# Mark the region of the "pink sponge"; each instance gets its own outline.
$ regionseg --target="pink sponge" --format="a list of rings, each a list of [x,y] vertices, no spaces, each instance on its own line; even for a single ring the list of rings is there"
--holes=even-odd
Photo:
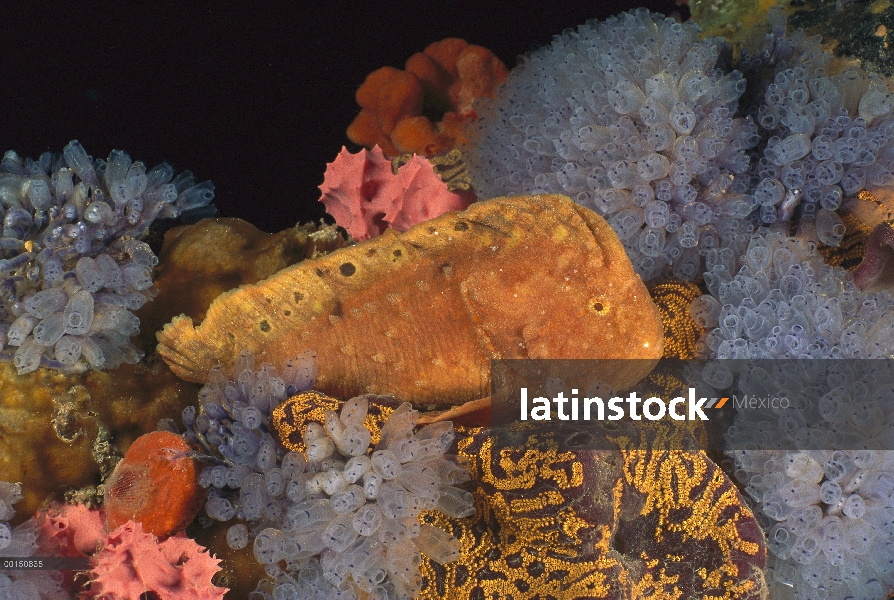
[[[60,505],[38,514],[35,519],[40,527],[38,540],[41,552],[61,556],[79,556],[90,555],[102,548],[107,535],[103,515],[100,510],[91,510],[83,505]]]
[[[41,553],[57,556],[90,556],[91,571],[89,590],[81,592],[81,599],[122,600],[140,600],[146,592],[153,592],[153,598],[160,600],[221,600],[227,589],[212,586],[211,578],[219,569],[219,560],[214,558],[193,540],[180,533],[161,542],[154,535],[144,532],[141,524],[130,521],[109,533],[105,526],[105,518],[102,510],[91,510],[82,505],[60,505],[40,513],[35,518],[39,531],[38,541]],[[84,582],[74,578],[67,571],[64,584],[68,590],[79,590]]]
[[[414,156],[394,174],[390,162],[376,145],[372,150],[364,150],[352,155],[344,146],[334,162],[328,164],[321,189],[323,202],[328,213],[358,241],[379,235],[389,226],[403,232],[418,223],[441,215],[449,211],[465,209],[474,199],[450,192],[446,185],[434,171],[430,163],[419,156]]]
[[[94,556],[91,562],[93,569],[90,591],[82,594],[82,598],[139,600],[147,592],[151,592],[160,600],[221,600],[228,589],[211,585],[211,578],[219,569],[219,559],[214,558],[193,540],[180,533],[161,542],[153,535],[143,531],[141,524],[130,521],[111,532],[103,550]]]

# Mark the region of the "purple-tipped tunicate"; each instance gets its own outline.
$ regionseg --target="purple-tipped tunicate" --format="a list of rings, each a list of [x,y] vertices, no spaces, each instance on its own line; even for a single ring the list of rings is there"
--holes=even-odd
[[[44,365],[64,371],[114,368],[124,362],[135,363],[143,354],[129,342],[137,331],[138,319],[131,313],[156,294],[150,270],[159,262],[148,245],[140,240],[154,220],[179,216],[182,212],[208,204],[214,196],[211,182],[200,183],[188,170],[175,178],[171,166],[163,163],[147,172],[143,162],[132,162],[127,153],[113,149],[107,161],[92,159],[77,141],[69,143],[62,154],[43,153],[38,160],[22,159],[13,151],[7,152],[0,163],[0,330],[0,361],[13,361],[21,375]]]

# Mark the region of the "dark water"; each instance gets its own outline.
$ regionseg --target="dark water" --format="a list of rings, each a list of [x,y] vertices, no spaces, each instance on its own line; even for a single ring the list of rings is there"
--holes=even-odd
[[[369,72],[385,64],[401,68],[408,56],[445,37],[459,37],[490,48],[511,68],[517,55],[590,18],[601,18],[638,5],[667,13],[677,8],[672,0],[642,0],[638,2],[393,2],[389,3],[353,2],[237,3],[190,2],[149,5],[109,1],[89,6],[58,2],[51,9],[37,2],[5,10],[0,35],[0,151],[11,149],[35,158],[44,151],[60,152],[70,139],[78,139],[94,157],[105,157],[112,148],[123,149],[150,167],[164,160],[214,182],[221,215],[246,218],[264,230],[277,231],[300,221],[321,218],[324,212],[317,200],[326,165],[348,141],[343,132],[358,111],[353,94]]]

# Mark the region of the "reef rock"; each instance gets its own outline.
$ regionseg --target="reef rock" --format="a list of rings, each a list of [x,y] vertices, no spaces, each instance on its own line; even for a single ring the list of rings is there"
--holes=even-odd
[[[177,375],[192,381],[204,381],[210,369],[219,363],[231,370],[240,348],[253,352],[259,360],[277,364],[308,350],[316,351],[320,367],[317,389],[332,396],[346,398],[367,393],[389,394],[418,403],[456,404],[489,395],[489,360],[496,358],[641,358],[611,375],[617,389],[637,382],[662,355],[663,333],[659,314],[611,227],[601,217],[561,196],[497,198],[420,224],[401,234],[388,230],[380,237],[289,268],[256,285],[248,285],[217,298],[199,327],[187,316],[177,317],[158,334],[158,351]]]
[[[460,428],[448,452],[468,461],[471,482],[460,485],[474,494],[475,515],[459,518],[437,511],[424,510],[418,520],[459,538],[462,552],[457,560],[443,564],[422,553],[420,565],[423,585],[417,598],[428,600],[510,597],[518,599],[583,598],[610,600],[649,598],[711,598],[733,600],[766,600],[764,572],[767,551],[763,536],[753,514],[731,480],[703,452],[675,450],[679,443],[668,444],[669,436],[687,434],[666,421],[645,425],[627,422],[611,429],[593,426],[588,432],[625,440],[617,446],[598,444],[605,450],[567,449],[558,436],[485,428]],[[324,423],[326,411],[342,410],[344,403],[311,392],[294,396],[276,408],[272,424],[284,445],[293,447],[312,422]],[[393,417],[394,403],[382,398],[370,398],[366,423],[373,445],[380,442],[385,420]],[[253,577],[245,564],[232,580]]]
[[[22,482],[24,497],[19,507],[22,517],[35,513],[49,497],[75,493],[74,501],[96,500],[86,491],[110,475],[120,454],[139,436],[154,429],[159,420],[180,412],[184,406],[194,402],[199,388],[178,378],[153,354],[136,365],[125,364],[114,372],[98,371],[68,375],[44,367],[20,376],[11,362],[0,365],[0,480]],[[200,320],[211,301],[221,293],[247,283],[254,283],[296,262],[319,255],[346,244],[334,227],[297,226],[275,234],[266,233],[239,219],[206,219],[195,225],[169,230],[160,254],[160,264],[155,268],[158,298],[137,311],[143,333],[135,337],[137,348],[150,349],[156,332],[175,315],[185,313]]]

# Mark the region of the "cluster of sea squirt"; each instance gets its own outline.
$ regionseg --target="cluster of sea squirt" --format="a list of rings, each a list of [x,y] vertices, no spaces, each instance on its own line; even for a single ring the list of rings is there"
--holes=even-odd
[[[113,150],[106,161],[92,159],[77,141],[70,142],[61,154],[43,153],[38,160],[22,159],[13,151],[7,152],[0,164],[0,217],[4,218],[0,243],[0,360],[13,361],[20,375],[44,366],[66,371],[115,368],[122,363],[137,363],[144,354],[129,342],[139,330],[139,320],[132,313],[156,295],[151,273],[158,259],[147,244],[139,240],[156,219],[174,218],[187,211],[206,206],[214,197],[211,181],[200,183],[188,170],[175,177],[171,165],[163,163],[147,171],[143,162],[133,162],[126,152]]]
[[[310,354],[286,361],[279,374],[269,363],[255,368],[253,354],[242,352],[231,380],[220,368],[213,370],[208,384],[199,393],[203,411],[197,416],[192,406],[183,413],[188,438],[226,460],[225,464],[205,467],[198,483],[209,491],[204,513],[214,521],[238,521],[227,530],[227,543],[236,550],[252,544],[254,556],[274,582],[273,597],[294,598],[335,597],[354,586],[377,598],[414,598],[421,589],[421,553],[442,564],[459,558],[459,542],[441,528],[418,522],[423,510],[439,510],[457,519],[475,514],[471,494],[455,485],[469,480],[467,468],[456,456],[445,455],[455,437],[451,422],[435,423],[414,431],[419,415],[407,402],[390,411],[374,443],[366,422],[370,404],[368,397],[357,397],[345,402],[340,413],[321,407],[322,423],[310,420],[299,434],[303,451],[287,450],[271,417],[294,402],[336,402],[319,393],[304,391],[314,382],[316,366]]]

